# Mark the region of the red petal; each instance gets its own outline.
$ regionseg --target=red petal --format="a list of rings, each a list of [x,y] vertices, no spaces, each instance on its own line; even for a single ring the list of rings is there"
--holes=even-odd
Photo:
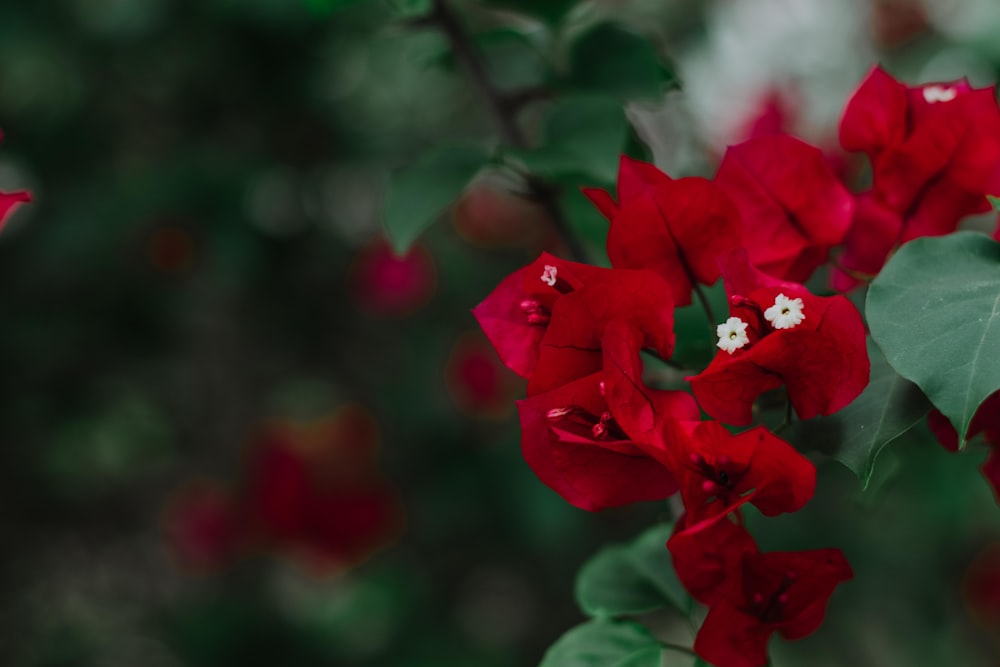
[[[880,201],[871,191],[857,197],[854,217],[851,228],[844,241],[845,249],[839,258],[841,265],[852,271],[874,277],[880,271],[893,247],[897,244],[903,228],[903,221],[901,215]],[[834,288],[840,291],[846,291],[858,284],[859,280],[838,271],[834,278]]]
[[[720,514],[709,519],[689,525],[689,514],[685,516],[676,526],[673,534],[667,543],[678,578],[693,598],[704,604],[714,604],[734,583],[734,577],[738,580],[740,566],[744,554],[756,552],[757,548],[753,538],[742,526],[730,520],[726,514]]]
[[[9,215],[18,204],[31,202],[32,198],[30,193],[24,191],[12,193],[0,193],[0,231],[5,225]]]
[[[619,162],[618,181],[617,187],[619,204],[623,206],[647,193],[651,189],[671,182],[671,178],[654,165],[622,155]]]
[[[679,306],[691,304],[692,283],[713,284],[719,275],[717,256],[738,246],[740,239],[740,224],[739,213],[720,188],[707,179],[691,177],[663,183],[648,192],[649,196],[636,199],[622,208],[609,230],[607,245],[609,257],[616,268],[649,269],[662,275],[671,287],[674,301]]]
[[[864,151],[874,160],[876,155],[888,148],[903,142],[907,129],[908,97],[906,87],[877,66],[869,74],[848,102],[841,120],[839,132],[840,142],[846,151]]]
[[[529,379],[528,396],[538,394],[600,369],[602,365],[601,340],[609,323],[619,319],[641,335],[641,347],[654,349],[661,358],[669,358],[674,344],[673,321],[673,304],[667,284],[653,272],[612,269],[598,269],[600,277],[589,279],[586,285],[558,299],[552,307],[551,321],[541,342],[537,367]]]
[[[606,191],[599,188],[585,187],[580,190],[598,209],[608,221],[612,221],[618,213],[618,206],[610,194]]]
[[[595,439],[586,426],[575,424],[571,419],[551,420],[546,416],[552,408],[577,407],[597,416],[607,409],[598,389],[603,375],[597,373],[542,394],[517,402],[521,423],[522,451],[526,461],[541,481],[554,490],[574,506],[591,511],[643,501],[664,499],[676,491],[676,485],[666,468],[647,456],[632,441],[619,439]]]
[[[688,392],[656,390],[645,386],[642,380],[642,364],[640,353],[642,342],[640,333],[620,320],[609,323],[602,340],[605,387],[605,399],[616,420],[633,440],[648,440],[659,434],[669,421],[697,421],[701,414],[693,397]]]
[[[715,179],[737,207],[743,220],[743,240],[753,264],[773,276],[798,282],[806,280],[825,257],[826,250],[842,241],[850,225],[853,209],[853,199],[834,174],[819,149],[790,136],[776,135],[753,139],[728,149]],[[807,263],[802,260],[804,256],[812,259]]]
[[[723,598],[711,607],[697,635],[694,646],[694,652],[703,659],[716,667],[761,667],[767,663],[767,644],[774,631],[773,627],[767,626],[755,617],[745,613],[737,606]]]

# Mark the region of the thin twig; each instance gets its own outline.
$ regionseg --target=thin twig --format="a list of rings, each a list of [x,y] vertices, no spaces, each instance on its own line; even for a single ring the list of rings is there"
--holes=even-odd
[[[692,656],[697,657],[697,654],[690,648],[675,644],[667,642],[661,641],[660,644],[666,649],[675,651],[687,654]]]
[[[516,112],[521,103],[515,104],[494,86],[472,41],[456,15],[445,0],[434,0],[433,10],[428,16],[429,21],[440,28],[449,41],[457,58],[469,75],[480,94],[486,101],[505,143],[522,150],[528,148],[528,141],[516,121]],[[558,201],[558,189],[530,174],[526,179],[529,197],[538,201],[550,219],[557,232],[565,242],[570,254],[578,261],[584,261],[587,257],[585,251],[571,231]]]

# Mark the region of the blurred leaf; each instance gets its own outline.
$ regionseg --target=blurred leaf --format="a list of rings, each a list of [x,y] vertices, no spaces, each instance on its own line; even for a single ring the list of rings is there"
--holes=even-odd
[[[580,0],[484,0],[484,4],[500,9],[506,9],[538,18],[549,24],[556,24],[571,10],[578,4]]]
[[[671,607],[686,616],[688,605],[688,596],[676,576],[665,544],[673,528],[668,524],[652,527],[628,545],[615,545],[607,547],[585,564],[579,573],[576,584],[576,598],[583,612],[593,616],[614,616],[638,614]]]
[[[987,195],[987,198],[992,207],[994,212],[1000,212],[1000,197],[989,195]]]
[[[570,174],[584,175],[603,182],[615,182],[617,173],[618,159],[626,139],[627,127],[621,103],[605,97],[582,96],[563,99],[551,108],[545,123],[541,147],[532,151],[513,151],[512,153],[524,161],[531,172],[547,178],[556,178]]]
[[[432,0],[389,0],[389,6],[394,15],[398,19],[402,19],[418,17],[428,14],[432,8]],[[345,0],[350,3],[352,0]],[[359,0],[353,0],[355,3]]]
[[[658,643],[644,627],[632,622],[619,622],[603,619],[595,619],[569,630],[548,649],[539,667],[659,667],[661,654]]]
[[[921,421],[931,409],[930,403],[917,386],[899,376],[890,366],[876,345],[869,340],[868,352],[871,363],[871,381],[861,395],[845,408],[833,415],[794,423],[780,435],[801,450],[818,450],[840,461],[857,475],[865,488],[871,483],[876,460],[883,449]]]
[[[542,85],[547,78],[548,64],[532,39],[532,35],[522,30],[505,27],[480,33],[475,36],[475,41],[483,57],[489,79],[497,89],[506,91]]]
[[[650,97],[662,94],[666,84],[674,80],[674,74],[665,67],[654,46],[649,40],[612,22],[605,22],[597,25],[582,36],[573,44],[570,55],[571,68],[568,83],[572,86],[627,97]]]
[[[450,145],[437,148],[426,154],[415,163],[399,170],[393,174],[389,186],[383,215],[384,225],[394,249],[399,253],[405,252],[422,232],[457,198],[465,187],[486,161],[487,157],[483,151],[475,147]]]
[[[979,405],[992,393],[1000,388],[1000,289],[1000,243],[974,232],[959,232],[948,236],[917,239],[901,247],[869,287],[866,312],[872,335],[885,354],[889,364],[901,375],[919,385],[930,400],[955,425],[960,443],[964,441],[968,426]]]

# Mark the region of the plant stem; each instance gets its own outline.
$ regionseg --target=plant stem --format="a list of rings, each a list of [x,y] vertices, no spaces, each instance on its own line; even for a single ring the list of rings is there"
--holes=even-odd
[[[433,10],[427,17],[429,22],[439,27],[448,39],[457,59],[467,72],[480,95],[485,99],[499,129],[503,141],[509,145],[522,150],[529,147],[527,139],[516,121],[516,112],[520,105],[513,102],[493,85],[473,42],[446,0],[434,0]],[[530,174],[525,176],[529,196],[541,205],[558,233],[565,243],[571,256],[578,261],[585,261],[586,253],[571,231],[557,199],[559,190],[536,176]]]
[[[713,334],[715,333],[715,326],[719,323],[716,319],[706,296],[700,285],[692,279],[692,283],[694,290],[709,321],[709,327]]]

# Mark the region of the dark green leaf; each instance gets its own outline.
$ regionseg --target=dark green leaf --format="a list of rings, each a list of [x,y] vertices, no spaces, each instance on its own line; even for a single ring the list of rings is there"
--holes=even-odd
[[[898,375],[889,365],[876,345],[869,343],[868,350],[871,366],[871,381],[862,394],[847,407],[833,415],[793,424],[780,435],[801,450],[818,450],[838,460],[854,472],[866,488],[872,478],[876,460],[882,449],[920,422],[930,410],[930,404],[918,387]]]
[[[688,596],[677,579],[665,544],[672,530],[668,524],[649,529],[628,545],[614,545],[607,547],[585,564],[578,575],[576,585],[577,602],[586,614],[598,616],[615,616],[644,613],[660,609],[671,607],[686,615]]]
[[[619,95],[623,97],[654,96],[661,94],[667,84],[673,80],[673,75],[664,65],[651,41],[612,22],[604,22],[597,25],[582,36],[573,44],[570,56],[571,66],[568,82],[572,86]]]
[[[1000,285],[1000,244],[981,234],[970,232],[960,232],[948,236],[916,239],[900,248],[871,285],[868,293],[866,311],[872,335],[885,354],[890,365],[902,376],[917,383],[933,404],[953,423],[963,443],[970,420],[979,405],[1000,386]]]
[[[579,174],[603,182],[616,182],[618,160],[626,138],[627,128],[622,104],[609,98],[587,96],[566,98],[552,107],[546,120],[541,147],[536,150],[516,153],[533,173],[550,178],[556,178],[570,174]]]
[[[553,25],[559,22],[572,8],[578,4],[579,0],[484,0],[487,5],[503,9],[507,9],[539,18],[546,22]]]
[[[405,252],[416,239],[460,194],[465,187],[486,161],[486,155],[482,150],[468,146],[443,146],[428,153],[415,163],[397,171],[390,181],[383,214],[384,226],[395,250],[400,253]]]
[[[595,619],[569,630],[548,649],[539,667],[659,667],[661,657],[658,643],[643,626],[630,622],[618,622],[605,619]]]

